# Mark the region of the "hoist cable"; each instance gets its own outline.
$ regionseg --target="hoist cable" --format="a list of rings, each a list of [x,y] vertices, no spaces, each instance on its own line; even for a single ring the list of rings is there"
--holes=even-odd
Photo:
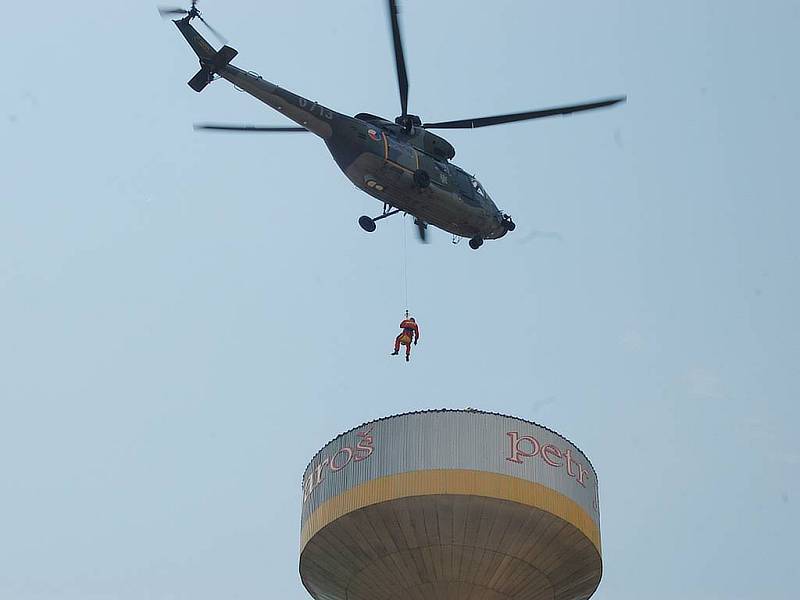
[[[403,231],[403,266],[404,288],[404,307],[407,314],[408,311],[408,268],[407,245],[406,222],[405,214],[403,217],[403,223],[402,227]]]

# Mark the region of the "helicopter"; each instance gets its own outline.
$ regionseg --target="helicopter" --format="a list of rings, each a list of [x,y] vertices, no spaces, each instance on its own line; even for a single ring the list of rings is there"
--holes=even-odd
[[[271,83],[254,72],[241,69],[230,64],[238,53],[205,21],[197,8],[197,0],[192,0],[190,9],[158,8],[162,17],[184,15],[172,20],[200,60],[200,69],[187,84],[199,93],[211,82],[222,78],[294,121],[298,126],[259,126],[205,123],[195,125],[195,130],[251,132],[310,132],[322,138],[338,166],[354,185],[383,204],[382,214],[372,217],[363,214],[357,221],[366,232],[375,232],[378,221],[402,212],[413,216],[421,242],[426,242],[426,229],[431,225],[452,234],[455,240],[468,237],[470,248],[478,250],[486,240],[500,239],[517,226],[510,216],[498,209],[487,191],[475,177],[452,162],[456,152],[451,143],[430,130],[435,129],[469,129],[568,114],[607,107],[626,101],[625,95],[577,104],[495,116],[423,123],[420,117],[408,112],[409,85],[399,21],[397,0],[387,0],[400,100],[401,114],[392,121],[366,112],[351,117]],[[218,51],[190,24],[196,17],[224,44]]]

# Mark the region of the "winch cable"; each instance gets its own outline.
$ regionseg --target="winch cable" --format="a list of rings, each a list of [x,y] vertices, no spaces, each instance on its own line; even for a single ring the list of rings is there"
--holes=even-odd
[[[404,307],[406,318],[408,315],[408,265],[407,244],[406,221],[406,215],[403,215],[402,223],[403,251],[403,264],[404,296]]]

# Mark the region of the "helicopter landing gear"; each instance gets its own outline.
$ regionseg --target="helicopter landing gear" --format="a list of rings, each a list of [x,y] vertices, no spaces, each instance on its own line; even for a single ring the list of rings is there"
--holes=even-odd
[[[503,216],[503,225],[507,231],[511,232],[515,230],[516,226],[515,224],[509,215],[505,214]]]
[[[364,230],[368,232],[374,232],[376,229],[376,225],[375,220],[365,215],[362,215],[358,220],[360,227]]]
[[[361,228],[368,232],[374,232],[376,229],[376,221],[386,218],[401,212],[400,209],[390,209],[390,205],[386,204],[384,207],[384,212],[380,216],[373,218],[364,215],[359,218],[358,222]]]
[[[483,244],[483,239],[479,237],[470,238],[469,245],[471,249],[476,250],[480,248]]]
[[[425,170],[421,169],[417,169],[413,174],[413,179],[416,186],[422,189],[429,187],[431,181],[430,176]]]

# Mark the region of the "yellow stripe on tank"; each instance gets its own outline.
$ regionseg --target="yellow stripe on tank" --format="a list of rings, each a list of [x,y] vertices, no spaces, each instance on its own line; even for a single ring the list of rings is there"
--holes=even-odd
[[[342,516],[366,506],[404,497],[445,494],[478,496],[510,501],[540,509],[556,516],[576,527],[591,541],[599,553],[601,549],[599,527],[582,507],[566,496],[541,484],[507,475],[483,471],[454,469],[415,471],[377,478],[354,487],[326,501],[309,515],[302,527],[300,548],[301,552],[310,539],[324,527]]]

